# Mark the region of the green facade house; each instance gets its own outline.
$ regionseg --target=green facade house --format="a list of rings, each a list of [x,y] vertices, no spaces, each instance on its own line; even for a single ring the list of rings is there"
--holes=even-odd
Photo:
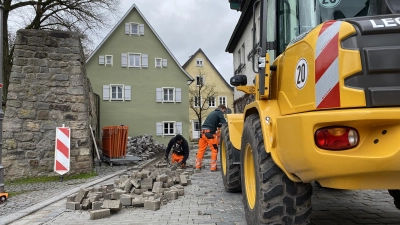
[[[175,134],[181,134],[188,139],[189,117],[188,111],[189,103],[188,96],[189,85],[194,79],[184,71],[176,59],[140,11],[134,4],[93,52],[87,60],[86,70],[94,91],[100,96],[100,129],[106,126],[125,125],[129,127],[129,136],[135,136],[149,134],[160,143],[166,144]]]

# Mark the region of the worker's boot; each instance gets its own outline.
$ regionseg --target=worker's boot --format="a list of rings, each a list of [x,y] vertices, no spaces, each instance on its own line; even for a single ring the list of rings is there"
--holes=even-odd
[[[196,167],[195,165],[196,169],[199,169],[200,170],[202,166],[202,163],[203,159],[201,158],[196,158]]]
[[[211,160],[210,170],[213,172],[217,171],[217,160]]]

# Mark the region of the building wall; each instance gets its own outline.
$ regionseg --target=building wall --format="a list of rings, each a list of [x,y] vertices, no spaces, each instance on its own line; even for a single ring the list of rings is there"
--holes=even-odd
[[[256,73],[254,73],[253,69],[252,59],[247,57],[253,48],[253,32],[252,30],[253,26],[253,22],[254,14],[251,19],[247,25],[244,32],[240,34],[240,40],[234,50],[233,57],[234,70],[238,70],[240,63],[240,59],[239,50],[243,53],[243,45],[244,43],[245,55],[245,65],[239,74],[242,74],[247,76],[248,85],[253,85],[253,83]],[[255,33],[256,39],[255,44],[259,42],[260,20],[260,5],[259,3],[255,10],[256,24],[256,35]],[[275,39],[274,34],[275,23],[273,22],[268,24],[268,41],[272,41]],[[268,6],[271,10],[268,14],[268,20],[273,21],[275,16],[275,12],[271,9],[275,9],[275,1],[268,1]],[[234,92],[234,98],[235,100],[239,98],[244,96],[244,92],[238,91],[235,87]],[[272,60],[275,58],[274,51],[268,51]],[[257,66],[258,59],[258,55],[255,55],[255,66]]]
[[[93,164],[92,151],[92,140],[90,134],[89,125],[96,126],[96,119],[92,119],[92,115],[97,113],[90,110],[96,108],[90,100],[92,93],[85,71],[85,62],[79,35],[75,33],[69,32],[34,30],[19,30],[16,37],[12,71],[11,74],[3,127],[3,157],[6,180],[24,177],[58,175],[53,171],[54,165],[56,127],[71,127],[70,146],[70,170],[69,174],[90,172]]]
[[[103,85],[114,84],[122,84],[131,86],[131,101],[108,101],[100,100],[100,126],[125,125],[129,126],[129,136],[137,136],[143,134],[152,134],[153,138],[161,143],[167,143],[172,136],[157,136],[156,131],[156,123],[163,121],[173,121],[182,122],[183,126],[182,131],[183,136],[188,137],[188,129],[189,125],[187,108],[189,107],[188,102],[188,90],[187,77],[152,31],[138,12],[134,9],[115,30],[97,51],[87,63],[87,71],[93,87],[94,92],[100,95],[101,99],[103,95]],[[181,88],[182,94],[182,99],[181,103],[156,103],[156,88],[162,87],[177,87]],[[127,53],[127,52],[148,54],[148,68],[125,68],[121,67],[121,53]],[[125,23],[136,22],[144,25],[144,36],[125,35]],[[113,55],[113,66],[109,66],[99,65],[99,55]],[[155,68],[155,58],[167,59],[168,64],[166,68]]]
[[[225,96],[227,101],[226,107],[233,110],[233,93],[232,89],[228,87],[226,83],[223,79],[213,67],[209,61],[208,61],[206,56],[200,51],[192,58],[194,58],[187,66],[185,70],[192,76],[195,80],[190,86],[190,88],[195,88],[197,84],[196,85],[196,78],[200,73],[204,74],[205,80],[205,84],[215,84],[215,89],[214,89],[217,94],[217,99],[215,107],[211,107],[206,111],[202,117],[203,122],[208,114],[213,111],[221,104],[218,100],[220,96]],[[189,108],[189,121],[197,121],[198,119],[193,109]],[[200,67],[196,66],[196,58],[203,58],[204,67]],[[194,127],[190,126],[190,135],[192,136],[193,128]]]

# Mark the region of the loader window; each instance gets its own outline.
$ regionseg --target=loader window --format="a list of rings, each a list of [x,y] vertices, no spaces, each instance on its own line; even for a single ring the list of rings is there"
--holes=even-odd
[[[377,15],[378,11],[381,6],[381,0],[283,0],[278,2],[277,8],[278,20],[278,55],[282,53],[293,39],[311,30],[318,25],[329,20],[337,20],[346,18]]]
[[[330,20],[336,20],[355,17],[376,15],[380,4],[380,0],[331,0],[337,3],[330,6],[324,3],[329,3],[332,1],[324,0],[316,0],[317,4],[316,11],[316,15],[319,23],[321,23]]]

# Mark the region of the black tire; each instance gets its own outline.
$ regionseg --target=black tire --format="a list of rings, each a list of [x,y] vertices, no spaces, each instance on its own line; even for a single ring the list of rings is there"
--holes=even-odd
[[[232,144],[230,140],[229,134],[229,130],[227,124],[223,124],[221,128],[220,147],[221,172],[222,177],[224,186],[227,192],[241,192],[241,179],[240,164],[234,164],[234,151],[238,151]]]
[[[0,203],[2,203],[6,201],[6,197],[5,196],[1,196],[0,199]]]
[[[394,203],[396,207],[396,208],[400,209],[400,190],[388,190],[390,195],[394,198]]]
[[[306,225],[310,224],[312,187],[311,184],[300,183],[296,183],[290,180],[286,175],[274,162],[271,156],[265,150],[261,128],[260,120],[258,115],[254,114],[247,117],[245,121],[241,149],[241,168],[242,184],[243,200],[247,224],[283,224],[287,225],[296,224]],[[255,178],[246,178],[244,173],[251,174],[254,167],[254,172]],[[245,163],[245,156],[249,162],[252,155],[253,163]]]

